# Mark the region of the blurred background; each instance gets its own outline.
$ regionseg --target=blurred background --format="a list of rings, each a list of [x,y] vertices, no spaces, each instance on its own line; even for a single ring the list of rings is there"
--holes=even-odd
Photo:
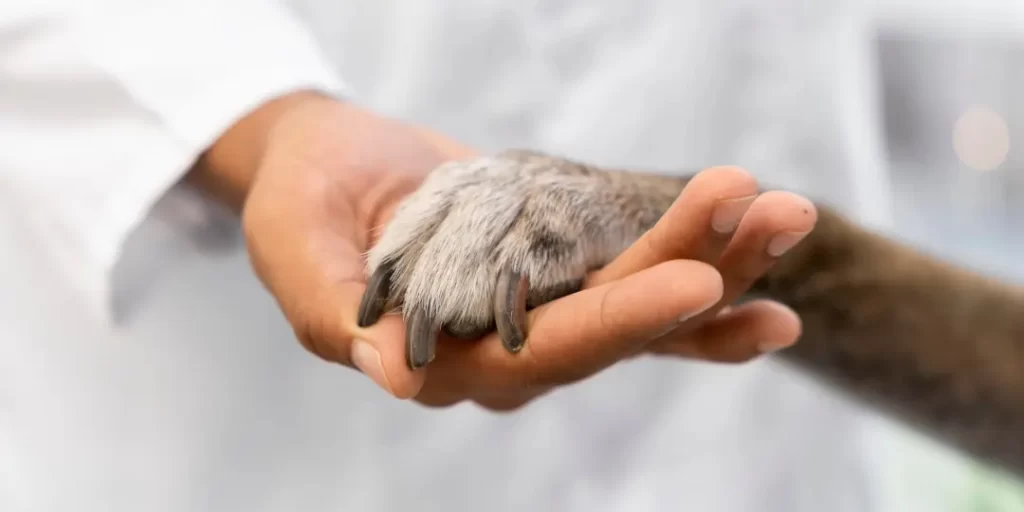
[[[865,223],[985,272],[1024,282],[1024,162],[1019,146],[1024,137],[1024,0],[722,0],[722,14],[705,12],[720,2],[676,0],[475,0],[446,11],[416,0],[296,0],[290,3],[304,18],[362,104],[439,129],[480,148],[533,147],[602,164],[661,169],[732,163],[747,166],[766,183],[803,191],[842,208]],[[274,409],[266,404],[301,402],[315,390],[344,389],[353,404],[346,412],[323,410],[325,420],[301,427],[322,430],[320,440],[336,437],[331,425],[348,425],[369,443],[401,443],[401,426],[416,422],[395,420],[384,430],[348,418],[387,413],[416,419],[416,413],[363,399],[372,384],[307,365],[305,355],[279,342],[291,333],[251,273],[243,253],[217,261],[190,260],[168,274],[151,299],[125,301],[151,320],[182,296],[192,305],[171,328],[143,331],[154,346],[176,346],[194,338],[195,358],[219,381],[230,381],[252,401],[229,404],[234,418],[258,418]],[[899,424],[868,411],[870,427],[862,446],[881,482],[877,497],[885,512],[1024,511],[1024,484],[969,460]],[[627,396],[605,377],[583,387],[623,399],[641,424],[658,417],[662,430],[601,432],[597,424],[592,437],[612,443],[639,431],[659,455],[691,456],[673,445],[687,427],[722,434],[714,421],[699,426],[690,412],[669,417],[662,396],[718,372],[716,386],[763,369],[660,368],[679,380],[644,379],[656,363],[643,363],[607,372],[636,379]],[[335,445],[279,446],[287,427],[239,428],[224,418],[226,444],[207,455],[230,475],[234,464],[251,464],[252,452],[279,450],[298,460],[369,456],[340,441]],[[779,420],[776,428],[734,449],[818,461],[821,468],[842,466]],[[554,427],[542,421],[516,434],[492,418],[471,416],[463,407],[464,423],[484,433],[488,427],[507,441],[512,461],[535,462],[512,448]],[[609,405],[575,389],[544,405],[560,415],[585,414]],[[784,373],[776,376],[795,401],[847,410],[851,405],[821,401],[806,381]],[[493,438],[437,428],[438,445],[491,450]],[[787,37],[829,31],[839,34],[834,46],[786,45]],[[344,493],[370,492],[380,474],[353,470]],[[228,298],[192,297],[187,276],[217,285]],[[697,77],[683,62],[701,62],[710,47],[716,50],[717,72]],[[281,390],[275,376],[288,371],[308,377],[313,384]],[[774,408],[775,388],[760,389],[761,380],[745,380],[759,393],[752,402]],[[259,380],[232,366],[243,351],[259,365]],[[606,464],[583,441],[578,451],[592,467]],[[824,430],[849,418],[830,409],[821,415]],[[678,475],[641,475],[669,489]],[[490,481],[495,473],[473,467],[465,472]],[[714,418],[717,405],[694,401]],[[383,496],[404,492],[419,500],[418,489],[410,487]],[[571,494],[552,481],[552,496]],[[203,342],[211,334],[222,339],[214,345]],[[786,451],[806,444],[805,454]]]
[[[961,262],[1016,281],[1024,278],[1024,162],[1024,156],[1019,149],[1024,121],[1024,104],[1020,97],[1024,79],[1024,2],[996,0],[969,1],[876,0],[874,7],[876,42],[881,83],[888,177],[892,190],[894,220],[892,228],[906,239]],[[894,423],[879,418],[873,434],[884,449],[879,450],[879,469],[887,473],[887,495],[892,510],[1024,510],[1024,485],[980,467]]]
[[[1024,172],[1024,154],[1014,150],[1012,134],[1020,134],[1024,119],[1024,104],[1018,95],[1024,82],[1024,3],[1012,1],[980,1],[926,2],[914,0],[886,0],[877,2],[877,47],[882,85],[889,179],[893,187],[895,227],[904,235],[950,255],[1017,278],[1024,275],[1024,264],[1019,257],[1024,239]]]

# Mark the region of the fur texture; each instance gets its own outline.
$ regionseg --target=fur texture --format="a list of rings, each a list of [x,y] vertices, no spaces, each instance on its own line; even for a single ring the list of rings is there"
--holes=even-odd
[[[371,275],[386,261],[395,264],[387,309],[419,310],[434,320],[435,326],[462,337],[474,337],[493,328],[496,276],[505,268],[527,275],[530,285],[528,304],[537,306],[578,289],[587,271],[606,265],[656,222],[683,188],[679,180],[600,170],[533,152],[509,151],[492,156],[446,164],[433,171],[419,189],[401,203],[368,256],[368,269]]]

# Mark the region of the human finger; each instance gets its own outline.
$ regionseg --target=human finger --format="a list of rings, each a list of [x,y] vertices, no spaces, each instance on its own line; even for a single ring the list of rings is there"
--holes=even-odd
[[[530,312],[527,318],[529,340],[518,354],[510,354],[502,345],[498,335],[492,334],[473,344],[456,343],[440,347],[437,357],[431,366],[431,375],[439,379],[448,374],[456,374],[462,380],[456,384],[468,389],[528,389],[563,384],[580,380],[616,362],[687,318],[717,303],[721,295],[721,278],[715,269],[701,262],[678,260],[665,262],[622,279],[576,293],[546,304]]]
[[[770,191],[762,194],[754,201],[738,228],[735,235],[716,266],[723,277],[724,290],[721,305],[731,304],[748,291],[755,281],[764,276],[786,252],[803,240],[813,229],[817,221],[817,211],[813,203],[801,195],[780,191]]]
[[[648,348],[648,352],[657,354],[681,356],[694,359],[726,363],[738,363],[747,361],[790,346],[796,342],[801,333],[801,322],[797,314],[789,308],[775,301],[758,299],[723,311],[719,315],[688,332],[672,332],[652,342]]]
[[[714,264],[727,246],[745,213],[757,196],[757,182],[751,174],[739,167],[712,167],[699,173],[692,178],[669,209],[656,224],[635,243],[609,264],[588,277],[587,286],[595,286],[616,280],[662,262],[677,259],[690,259]]]

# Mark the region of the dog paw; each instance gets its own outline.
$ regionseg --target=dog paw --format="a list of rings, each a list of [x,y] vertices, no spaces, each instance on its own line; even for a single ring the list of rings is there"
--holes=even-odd
[[[400,309],[407,324],[406,360],[412,369],[423,367],[434,358],[439,331],[461,339],[477,339],[496,328],[507,351],[518,352],[526,342],[525,321],[526,310],[579,290],[587,273],[610,262],[656,222],[665,209],[664,200],[656,208],[624,173],[602,170],[535,152],[507,151],[498,154],[445,164],[431,172],[417,191],[403,199],[368,255],[369,282],[359,311],[359,324],[364,327],[375,323],[384,313]]]

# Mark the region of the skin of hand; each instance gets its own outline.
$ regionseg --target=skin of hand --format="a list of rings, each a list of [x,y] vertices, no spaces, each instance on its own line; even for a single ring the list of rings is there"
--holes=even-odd
[[[811,201],[787,192],[758,193],[756,181],[749,173],[734,167],[709,168],[695,177],[659,223],[615,261],[589,276],[583,290],[532,310],[528,317],[529,341],[519,355],[506,352],[495,333],[473,343],[441,338],[435,360],[426,368],[411,372],[404,358],[405,328],[400,315],[387,315],[371,327],[358,328],[356,315],[366,282],[364,255],[400,200],[418,187],[427,172],[446,161],[474,156],[475,151],[434,132],[311,92],[296,92],[268,102],[233,125],[201,158],[186,180],[240,213],[252,267],[277,302],[302,346],[322,359],[359,369],[392,395],[431,406],[446,406],[469,400],[492,410],[513,410],[560,386],[582,380],[623,359],[642,354],[661,354],[721,362],[742,362],[795,343],[801,328],[799,318],[788,308],[772,301],[753,301],[737,307],[727,307],[791,247],[813,228],[817,216]]]

